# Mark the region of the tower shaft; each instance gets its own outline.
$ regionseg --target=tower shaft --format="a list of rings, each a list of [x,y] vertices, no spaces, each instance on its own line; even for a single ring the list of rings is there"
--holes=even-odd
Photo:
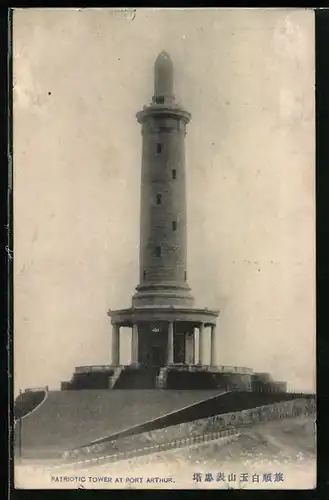
[[[140,281],[133,299],[133,306],[144,305],[193,306],[193,301],[187,281],[187,229],[186,196],[185,148],[186,126],[192,116],[176,103],[173,94],[173,70],[171,60],[167,54],[161,53],[155,64],[155,93],[151,103],[136,115],[142,129],[141,209],[140,216]]]

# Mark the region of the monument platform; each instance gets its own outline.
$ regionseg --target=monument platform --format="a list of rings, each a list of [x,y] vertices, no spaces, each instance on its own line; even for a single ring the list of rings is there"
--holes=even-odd
[[[127,365],[105,365],[83,366],[76,367],[70,382],[62,382],[61,390],[68,391],[72,390],[101,389],[108,390],[137,389],[141,390],[152,389],[191,390],[214,390],[229,391],[286,392],[286,382],[276,381],[267,373],[254,373],[251,368],[234,366],[226,366],[222,365],[214,366],[195,364],[178,363],[160,366],[149,366],[139,362]]]

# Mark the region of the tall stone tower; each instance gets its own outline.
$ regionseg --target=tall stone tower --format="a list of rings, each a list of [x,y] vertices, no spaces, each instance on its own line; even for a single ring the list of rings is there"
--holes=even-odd
[[[141,125],[142,139],[141,208],[140,221],[140,283],[137,288],[137,292],[133,299],[133,306],[155,305],[166,306],[193,306],[193,299],[187,281],[187,228],[186,205],[185,146],[186,127],[192,116],[175,102],[173,91],[173,64],[167,52],[162,52],[156,60],[154,68],[154,94],[151,104],[137,114],[137,119]]]
[[[194,300],[188,282],[187,257],[187,218],[186,195],[185,138],[191,115],[174,98],[174,69],[170,56],[165,52],[161,52],[156,59],[154,67],[154,94],[150,104],[137,113],[137,119],[141,126],[142,142],[140,229],[140,245],[139,260],[140,270],[139,283],[132,298],[132,306],[128,309],[108,312],[112,323],[112,364],[116,366],[120,365],[120,326],[132,328],[131,345],[131,364],[137,366],[162,367],[169,366],[173,369],[177,365],[190,368],[196,365],[215,365],[216,311],[194,308]],[[209,326],[209,351],[205,352],[205,336]]]
[[[192,293],[188,283],[187,256],[187,218],[186,195],[185,140],[187,128],[192,116],[174,99],[174,73],[173,64],[167,52],[161,52],[155,61],[154,70],[154,93],[150,104],[137,113],[137,120],[141,127],[142,142],[140,227],[140,248],[139,255],[140,277],[130,308],[108,311],[112,326],[111,364],[76,367],[72,381],[62,383],[62,390],[83,389],[187,389],[220,389],[228,390],[286,392],[286,383],[271,381],[268,374],[254,374],[251,369],[243,367],[221,367],[216,362],[217,344],[216,323],[219,311],[195,307]],[[120,342],[123,335],[128,335],[131,343],[131,358],[128,364],[121,364]],[[182,407],[186,408],[186,399],[181,399]],[[152,399],[152,392],[146,396]],[[131,330],[131,335],[127,331],[126,326]]]

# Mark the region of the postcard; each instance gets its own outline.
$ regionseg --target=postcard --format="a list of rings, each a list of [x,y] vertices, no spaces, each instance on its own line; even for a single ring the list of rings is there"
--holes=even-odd
[[[13,451],[15,489],[312,489],[316,488],[315,319],[315,75],[314,12],[310,9],[148,9],[33,9],[14,9],[12,23],[13,92],[14,294],[14,390]]]

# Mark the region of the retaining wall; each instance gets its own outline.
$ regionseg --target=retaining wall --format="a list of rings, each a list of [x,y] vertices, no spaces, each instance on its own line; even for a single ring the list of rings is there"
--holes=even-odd
[[[113,460],[123,459],[127,456],[135,456],[139,454],[146,454],[167,449],[173,449],[204,442],[236,434],[242,428],[249,425],[285,418],[311,415],[315,413],[316,409],[315,397],[311,398],[303,398],[262,406],[252,409],[218,415],[211,417],[138,434],[113,441],[88,446],[69,452],[65,457],[70,459],[75,458],[82,459],[94,456],[96,460],[105,456],[114,456]]]

